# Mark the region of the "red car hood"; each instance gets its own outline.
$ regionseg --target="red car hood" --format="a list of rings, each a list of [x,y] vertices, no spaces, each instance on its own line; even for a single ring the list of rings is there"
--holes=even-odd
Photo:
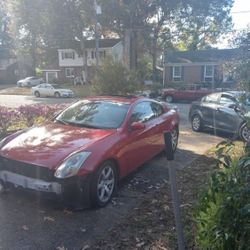
[[[82,128],[51,123],[43,126],[35,127],[29,129],[18,135],[7,143],[3,147],[0,151],[1,156],[15,160],[46,167],[51,169],[55,169],[61,161],[62,161],[69,155],[80,150],[85,150],[89,146],[98,141],[114,133],[115,130],[106,130]]]

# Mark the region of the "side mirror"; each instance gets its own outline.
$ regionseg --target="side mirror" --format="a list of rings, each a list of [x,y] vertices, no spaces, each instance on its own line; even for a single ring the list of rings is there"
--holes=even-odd
[[[132,132],[134,130],[141,130],[145,129],[145,124],[140,122],[134,122],[131,124],[131,128]]]
[[[231,104],[230,103],[229,108],[233,109],[237,112],[239,112],[241,110],[239,106],[236,104]]]

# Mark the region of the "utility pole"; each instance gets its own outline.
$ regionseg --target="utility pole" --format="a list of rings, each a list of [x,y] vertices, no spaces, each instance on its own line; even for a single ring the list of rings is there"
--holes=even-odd
[[[100,5],[98,5],[96,0],[94,0],[94,4],[95,12],[94,10],[95,14],[94,13],[95,17],[95,38],[96,54],[96,66],[98,70],[99,64],[99,30],[98,15],[102,14],[101,13],[101,9]]]

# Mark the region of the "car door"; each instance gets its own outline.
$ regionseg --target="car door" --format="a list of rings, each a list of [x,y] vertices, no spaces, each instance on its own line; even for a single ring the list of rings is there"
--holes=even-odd
[[[157,151],[157,147],[156,143],[158,136],[157,134],[158,128],[156,125],[155,115],[150,101],[145,101],[137,104],[134,108],[129,119],[129,123],[128,127],[134,122],[140,122],[145,124],[145,128],[141,130],[129,130],[126,145],[127,145],[125,150],[127,162],[129,162],[127,171],[130,172],[132,171],[154,156]]]
[[[37,87],[39,89],[37,89],[39,92],[41,96],[45,96],[46,94],[46,84],[42,84]]]
[[[237,130],[241,121],[239,114],[234,108],[238,103],[236,99],[233,96],[225,94],[222,94],[219,100],[219,104],[216,110],[215,118],[216,120],[216,127],[217,129],[229,132],[233,132],[233,133],[237,132]]]
[[[53,88],[52,90],[53,87],[49,84],[45,84],[44,93],[44,95],[49,96],[53,95],[54,94],[50,94],[53,93]]]
[[[221,95],[217,93],[206,96],[202,99],[201,103],[202,119],[205,126],[214,128],[216,125],[216,117],[215,119],[216,112],[218,105],[218,101],[220,96]]]

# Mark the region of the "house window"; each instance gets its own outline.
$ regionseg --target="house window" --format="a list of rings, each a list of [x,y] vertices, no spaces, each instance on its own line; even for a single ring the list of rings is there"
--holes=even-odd
[[[70,77],[74,76],[74,69],[72,68],[67,68],[66,67],[65,72],[66,77]]]
[[[66,51],[68,52],[63,51],[62,54],[62,60],[67,59],[73,59],[74,61],[75,57],[75,52],[73,51]]]
[[[105,58],[106,56],[106,51],[104,50],[105,51],[100,51],[99,54],[100,59],[101,58]]]
[[[96,52],[95,51],[91,51],[91,57],[92,59],[96,58]]]
[[[173,73],[172,71],[173,75],[173,80],[176,81],[181,81],[182,75],[182,67],[180,66],[173,66]]]
[[[214,78],[214,66],[212,65],[205,65],[204,70],[204,81],[207,82],[212,82]]]

